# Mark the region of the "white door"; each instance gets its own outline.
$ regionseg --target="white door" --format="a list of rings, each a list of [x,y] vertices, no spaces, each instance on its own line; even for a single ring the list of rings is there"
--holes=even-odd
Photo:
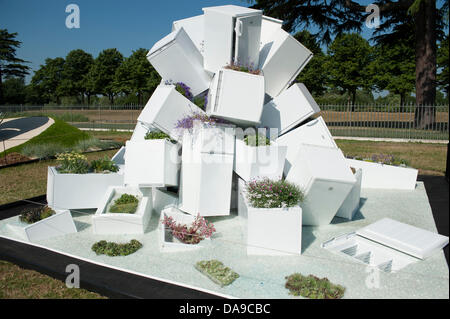
[[[234,61],[239,63],[243,65],[250,66],[255,69],[258,67],[259,61],[259,53],[261,29],[261,23],[262,15],[251,15],[253,16],[240,17],[236,19],[235,28],[235,32],[236,36],[235,40],[235,44]]]

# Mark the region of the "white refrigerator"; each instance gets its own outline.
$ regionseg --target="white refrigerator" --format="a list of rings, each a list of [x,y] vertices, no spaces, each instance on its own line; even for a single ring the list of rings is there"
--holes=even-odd
[[[203,8],[204,14],[204,67],[207,71],[215,73],[221,68],[229,64],[234,61],[247,65],[252,65],[257,68],[259,61],[260,37],[261,29],[262,11],[233,5],[220,6]]]
[[[203,55],[204,51],[204,15],[194,16],[189,18],[178,20],[173,22],[172,27],[172,32],[176,31],[183,28],[194,44],[197,48],[199,52]]]

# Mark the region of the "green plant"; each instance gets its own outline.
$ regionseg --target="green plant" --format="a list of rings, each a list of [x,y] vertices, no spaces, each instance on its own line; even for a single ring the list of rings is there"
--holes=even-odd
[[[57,161],[59,164],[57,167],[58,172],[65,174],[85,174],[89,172],[90,166],[87,160],[86,156],[73,151],[71,152],[63,153],[57,155]]]
[[[246,187],[247,198],[249,201],[251,206],[257,208],[277,208],[292,207],[297,205],[304,200],[304,193],[297,185],[283,180],[272,180],[266,177],[260,180],[253,180],[248,183]]]
[[[129,194],[122,194],[119,198],[115,200],[113,206],[112,204],[108,212],[114,213],[118,213],[131,214],[135,213],[138,206],[139,200],[137,197]]]
[[[56,155],[57,154],[66,152],[70,149],[58,143],[45,143],[43,144],[31,144],[24,146],[21,152],[24,155],[29,157],[33,157],[43,159],[49,158]]]
[[[19,217],[20,221],[30,224],[37,222],[53,215],[55,212],[54,210],[47,206],[38,206],[40,207],[36,207],[28,209],[23,211]]]
[[[210,260],[208,261],[200,261],[196,263],[195,268],[199,271],[204,274],[214,282],[222,287],[230,284],[240,276],[229,267],[225,267],[221,261],[215,260]]]
[[[258,146],[269,146],[271,143],[270,139],[263,135],[258,135],[260,134],[256,135],[248,135],[244,137],[244,141],[246,144],[246,145],[255,147]]]
[[[137,240],[133,239],[128,243],[120,244],[113,242],[108,242],[104,240],[95,243],[91,248],[94,252],[98,255],[104,254],[108,256],[124,256],[129,255],[135,252],[140,249],[143,245]]]
[[[169,135],[163,132],[159,131],[149,131],[145,136],[144,138],[147,140],[162,139],[166,139],[169,141],[174,142],[176,142],[172,140]]]
[[[106,156],[102,159],[99,159],[91,161],[90,168],[96,173],[104,173],[115,172],[119,171],[119,167],[110,159]]]
[[[289,290],[291,295],[298,296],[302,296],[307,298],[316,299],[337,299],[342,298],[345,292],[345,288],[339,285],[332,284],[327,278],[319,278],[312,275],[304,276],[299,273],[295,273],[285,278],[287,280],[285,286]]]

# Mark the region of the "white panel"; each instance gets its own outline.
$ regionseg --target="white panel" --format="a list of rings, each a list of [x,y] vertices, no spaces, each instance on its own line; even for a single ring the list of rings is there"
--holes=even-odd
[[[362,170],[358,169],[355,173],[355,177],[357,181],[353,187],[351,191],[337,212],[336,216],[350,220],[352,220],[355,214],[359,210],[360,204],[360,196],[361,188],[362,174]]]
[[[194,44],[197,48],[199,52],[203,54],[204,50],[204,15],[199,15],[192,17],[175,21],[173,23],[172,32],[178,30],[182,27],[188,35]]]

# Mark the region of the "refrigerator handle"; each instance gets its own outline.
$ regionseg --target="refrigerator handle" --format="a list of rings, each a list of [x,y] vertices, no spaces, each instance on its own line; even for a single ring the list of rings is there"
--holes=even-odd
[[[243,22],[239,20],[238,20],[236,24],[235,29],[236,34],[238,37],[242,36],[242,34]]]

